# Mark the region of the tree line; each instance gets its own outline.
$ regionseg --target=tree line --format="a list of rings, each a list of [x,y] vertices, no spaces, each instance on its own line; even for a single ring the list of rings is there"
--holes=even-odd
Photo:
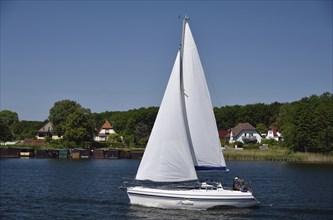
[[[284,139],[284,145],[295,151],[328,153],[333,150],[333,97],[331,93],[325,93],[319,96],[313,95],[291,103],[280,103],[276,102],[269,104],[258,103],[241,106],[239,105],[219,107],[214,107],[214,112],[218,129],[228,130],[241,122],[248,122],[255,126],[260,133],[265,133],[270,125],[274,124],[275,126],[279,127]],[[99,129],[107,119],[111,123],[115,131],[122,136],[125,144],[131,146],[145,146],[147,142],[158,111],[158,107],[152,107],[128,110],[129,111],[108,111],[100,113],[92,113],[90,109],[84,108],[77,102],[69,100],[62,100],[55,103],[51,110],[48,118],[45,122],[31,121],[19,121],[17,113],[6,110],[0,111],[0,140],[4,141],[16,139],[22,139],[35,136],[39,128],[48,121],[51,121],[53,125],[53,132],[63,136],[67,145],[79,146],[86,142],[93,142],[93,135],[97,133]]]
[[[333,151],[333,96],[329,93],[325,93],[320,96],[313,95],[292,103],[287,103],[281,106],[277,120],[283,135],[285,144],[295,151],[310,152],[318,152],[327,153]]]

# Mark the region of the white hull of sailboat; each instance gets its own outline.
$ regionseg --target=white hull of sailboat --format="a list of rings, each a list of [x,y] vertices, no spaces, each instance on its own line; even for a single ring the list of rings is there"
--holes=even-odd
[[[242,208],[250,207],[258,205],[258,201],[254,198],[251,192],[244,192],[220,189],[209,190],[203,189],[175,189],[177,190],[169,189],[165,189],[147,188],[140,186],[133,187],[129,187],[127,191],[131,204],[135,205],[139,205],[149,207],[153,207],[169,209],[195,209],[202,210],[211,208],[219,206],[228,206]]]

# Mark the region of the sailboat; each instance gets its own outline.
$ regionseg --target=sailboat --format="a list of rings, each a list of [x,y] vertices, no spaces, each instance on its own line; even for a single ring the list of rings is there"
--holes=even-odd
[[[215,117],[213,112],[211,100],[197,48],[189,24],[189,18],[183,18],[182,36],[182,43],[177,55],[150,137],[136,175],[135,180],[145,182],[163,183],[158,186],[146,185],[127,186],[127,193],[131,204],[152,207],[171,209],[206,209],[218,206],[248,207],[258,205],[257,201],[250,191],[245,192],[229,189],[224,189],[221,183],[215,184],[204,182],[198,182],[198,177],[196,171],[211,170],[227,170],[218,135]],[[192,181],[199,183],[191,187],[176,187],[174,183],[187,183]]]

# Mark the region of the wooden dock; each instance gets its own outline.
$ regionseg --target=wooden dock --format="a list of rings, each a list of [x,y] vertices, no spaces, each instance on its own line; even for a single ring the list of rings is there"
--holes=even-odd
[[[18,148],[0,148],[0,159],[7,158],[32,158],[43,159],[47,158],[58,159],[142,159],[143,154],[145,150],[136,150],[128,151],[116,149],[100,150],[102,149],[93,149],[95,150],[77,148],[71,149],[36,149]]]

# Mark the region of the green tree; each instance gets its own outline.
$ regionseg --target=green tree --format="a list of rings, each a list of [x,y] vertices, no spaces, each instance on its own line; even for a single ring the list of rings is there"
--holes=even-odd
[[[268,130],[266,126],[264,125],[266,124],[260,123],[258,125],[257,123],[256,130],[261,134],[266,134]]]
[[[120,135],[116,133],[112,134],[111,133],[108,137],[108,140],[113,143],[120,143],[121,141],[121,135]]]
[[[15,112],[14,112],[7,110],[4,110],[0,111],[0,117],[3,121],[5,123],[10,127],[15,124],[19,122],[18,114]]]
[[[78,110],[82,109],[81,105],[74,101],[68,100],[63,100],[61,101],[55,102],[53,107],[50,110],[49,119],[52,123],[53,127],[53,132],[59,134],[63,134],[65,129],[64,130],[64,126],[66,122],[68,116],[77,110]]]
[[[44,124],[47,122],[45,120],[44,122],[38,121],[28,121],[24,120],[20,121],[17,113],[7,110],[2,110],[4,111],[0,111],[1,129],[1,136],[6,137],[5,139],[8,140],[21,140],[26,138],[30,138],[34,137],[37,133],[39,128]],[[9,132],[7,131],[9,128]]]
[[[17,123],[12,127],[13,131],[16,135],[16,139],[22,140],[23,139],[28,138],[32,138],[36,136],[38,132],[38,131],[43,125],[47,123],[46,119],[44,122],[40,121],[29,121],[23,120]]]
[[[285,144],[295,151],[305,151],[327,153],[333,150],[333,134],[332,130],[333,126],[333,94],[325,93],[320,96],[312,95],[314,96],[303,98],[298,101],[282,106],[279,113],[278,122],[282,132],[285,142]]]
[[[240,109],[240,106],[238,105],[234,105],[236,106],[227,106],[219,108],[214,108],[214,112],[216,120],[217,125],[219,130],[222,129],[226,130],[231,128],[235,126],[237,123],[239,121],[237,116]]]
[[[0,118],[0,141],[10,141],[12,138],[12,133],[6,121],[2,118]]]
[[[64,125],[63,124],[64,134],[64,138],[66,141],[70,141],[74,142],[78,146],[82,144],[84,142],[92,141],[93,135],[94,127],[93,123],[91,119],[91,115],[87,112],[80,110],[82,109],[78,109],[73,112],[73,113],[69,114]]]
[[[255,126],[260,123],[261,123],[268,127],[274,122],[276,122],[280,107],[284,104],[275,102],[271,104],[265,104],[261,103],[253,104],[242,106],[238,105],[221,107],[222,108],[214,108],[214,112],[218,128],[218,129],[222,129],[227,130],[242,122],[248,122]]]
[[[314,134],[312,134],[312,140],[311,145],[316,146],[316,151],[323,152],[327,153],[333,150],[333,94],[325,93],[318,97],[314,96],[309,97],[313,107],[312,118],[313,118],[312,123],[312,130],[315,130]]]
[[[147,124],[142,122],[138,122],[140,123],[136,124],[134,131],[134,135],[136,142],[137,143],[142,146],[145,146],[147,144],[150,132],[151,132],[151,128],[149,128]]]
[[[18,133],[15,129],[19,123],[18,113],[7,110],[3,110],[1,111],[0,112],[0,127],[1,135],[0,133],[1,138],[0,139],[3,141],[7,141],[15,139]]]

